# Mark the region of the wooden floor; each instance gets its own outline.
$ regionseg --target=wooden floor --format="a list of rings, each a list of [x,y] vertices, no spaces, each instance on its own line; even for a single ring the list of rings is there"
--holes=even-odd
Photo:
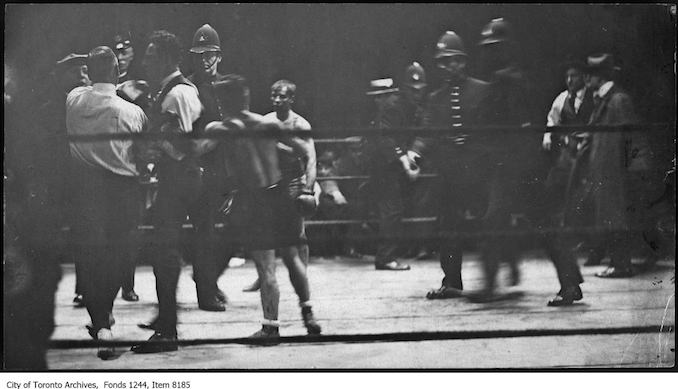
[[[404,272],[374,271],[372,259],[312,258],[309,273],[315,314],[323,328],[323,334],[342,335],[456,331],[567,329],[595,329],[616,327],[671,326],[675,324],[675,261],[660,261],[653,271],[628,279],[598,279],[592,275],[604,267],[584,268],[583,300],[571,307],[561,308],[546,307],[546,302],[559,289],[553,264],[536,253],[523,259],[521,285],[503,290],[524,292],[519,299],[477,305],[463,299],[430,301],[424,298],[427,290],[439,286],[442,274],[437,261],[404,261],[412,264],[412,270]],[[94,349],[51,349],[47,355],[51,370],[184,369],[238,369],[315,368],[332,369],[473,368],[669,367],[675,364],[675,334],[672,330],[653,333],[624,333],[612,335],[580,335],[451,340],[295,343],[263,348],[237,344],[183,346],[176,352],[151,355],[137,355],[122,349],[119,358],[107,362],[96,358]],[[198,310],[190,266],[184,267],[178,290],[180,339],[226,338],[245,337],[259,329],[262,315],[258,293],[245,293],[240,290],[257,277],[253,265],[249,260],[244,266],[229,269],[218,282],[230,299],[226,312],[213,313]],[[150,266],[140,266],[136,273],[136,290],[142,300],[132,303],[119,298],[115,301],[113,334],[117,340],[146,340],[150,334],[135,325],[153,318],[156,311],[155,280]],[[55,340],[89,340],[84,325],[90,322],[86,310],[73,308],[74,274],[72,265],[65,265],[57,296]],[[281,292],[280,315],[282,336],[305,335],[295,296],[283,265],[279,263],[278,276]],[[481,267],[475,255],[468,255],[463,268],[465,288],[471,290],[481,287]],[[503,285],[507,284],[508,271],[499,274]]]

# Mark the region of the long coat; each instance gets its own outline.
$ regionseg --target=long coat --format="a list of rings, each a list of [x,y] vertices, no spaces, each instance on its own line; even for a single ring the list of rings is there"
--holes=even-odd
[[[622,132],[597,132],[592,134],[589,158],[589,172],[587,180],[593,197],[594,207],[594,222],[596,227],[607,228],[628,228],[627,172],[632,160],[632,138],[629,134]],[[636,117],[630,96],[622,89],[614,85],[608,92],[596,105],[589,121],[589,125],[622,125],[636,123]]]

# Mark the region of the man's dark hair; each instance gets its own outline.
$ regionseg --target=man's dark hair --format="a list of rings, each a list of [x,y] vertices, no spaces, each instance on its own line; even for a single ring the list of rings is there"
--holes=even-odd
[[[288,80],[283,79],[276,81],[272,86],[270,91],[274,91],[286,87],[288,91],[290,96],[295,96],[296,90],[296,85],[292,82]]]
[[[165,30],[159,30],[152,33],[149,39],[149,44],[153,44],[157,48],[159,56],[168,58],[173,65],[177,65],[181,62],[182,54],[182,50],[181,45],[176,35]]]
[[[249,94],[249,89],[244,77],[237,75],[227,75],[220,80],[213,83],[213,87],[220,106],[225,110],[231,110],[242,109],[246,105]]]
[[[89,77],[93,83],[102,82],[113,82],[117,81],[118,75],[117,76],[118,67],[117,58],[112,49],[107,46],[99,46],[94,48],[88,53],[87,64]]]

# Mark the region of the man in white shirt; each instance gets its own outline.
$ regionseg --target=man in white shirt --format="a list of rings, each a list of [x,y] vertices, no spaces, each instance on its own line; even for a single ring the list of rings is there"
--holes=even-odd
[[[544,134],[542,146],[546,150],[559,153],[555,163],[549,172],[546,183],[545,201],[548,205],[546,214],[550,216],[555,227],[563,227],[565,222],[565,213],[570,214],[569,208],[574,192],[572,185],[574,179],[574,167],[583,163],[587,151],[582,149],[585,139],[582,133],[574,133],[564,136],[548,133]],[[585,86],[585,64],[577,62],[566,63],[566,83],[567,89],[557,96],[547,116],[547,127],[565,125],[586,125],[593,110],[593,97],[591,91]],[[583,279],[573,252],[575,244],[563,236],[557,236],[553,239],[548,241],[547,251],[555,266],[561,288],[556,297],[548,302],[548,306],[560,306],[569,305],[583,297],[579,286]],[[568,218],[568,226],[572,227],[573,220]]]
[[[182,258],[179,245],[182,225],[196,208],[202,184],[201,172],[192,140],[156,141],[149,150],[157,167],[159,184],[155,210],[155,230],[159,253],[153,257],[153,263],[158,301],[158,316],[149,324],[139,324],[142,328],[155,330],[148,342],[131,347],[134,353],[154,353],[177,350],[177,333],[176,292],[181,266]],[[167,133],[189,133],[193,131],[193,124],[201,115],[203,108],[199,98],[197,88],[181,74],[178,66],[182,53],[177,37],[173,34],[166,31],[155,31],[150,38],[143,64],[151,87],[158,91],[149,111],[151,131]]]
[[[91,142],[71,142],[70,147],[74,185],[72,197],[74,208],[72,231],[78,245],[76,253],[83,266],[82,278],[84,301],[92,321],[89,331],[93,338],[105,341],[112,340],[111,326],[115,323],[112,314],[113,302],[120,287],[124,261],[129,257],[133,242],[131,233],[137,225],[140,214],[140,189],[136,179],[138,174],[135,164],[135,149],[131,140],[110,140]],[[122,134],[141,132],[146,128],[148,120],[141,108],[124,100],[116,95],[116,83],[118,79],[118,62],[114,53],[109,47],[101,46],[90,51],[87,62],[92,85],[74,88],[68,95],[66,101],[66,122],[69,135]],[[102,345],[96,354],[103,359],[109,359],[115,356],[114,348]]]

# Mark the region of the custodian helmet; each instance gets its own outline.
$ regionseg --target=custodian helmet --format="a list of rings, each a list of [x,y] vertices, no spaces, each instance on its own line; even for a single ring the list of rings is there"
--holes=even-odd
[[[192,46],[189,52],[200,54],[210,51],[221,51],[220,46],[220,40],[218,34],[209,24],[205,24],[199,28],[194,35],[193,40]]]
[[[512,30],[510,24],[502,18],[495,18],[486,25],[481,32],[482,38],[478,45],[485,45],[509,41],[512,41]]]
[[[435,60],[443,57],[456,56],[458,55],[467,56],[464,45],[462,40],[455,32],[451,31],[446,31],[439,39],[436,46]]]

